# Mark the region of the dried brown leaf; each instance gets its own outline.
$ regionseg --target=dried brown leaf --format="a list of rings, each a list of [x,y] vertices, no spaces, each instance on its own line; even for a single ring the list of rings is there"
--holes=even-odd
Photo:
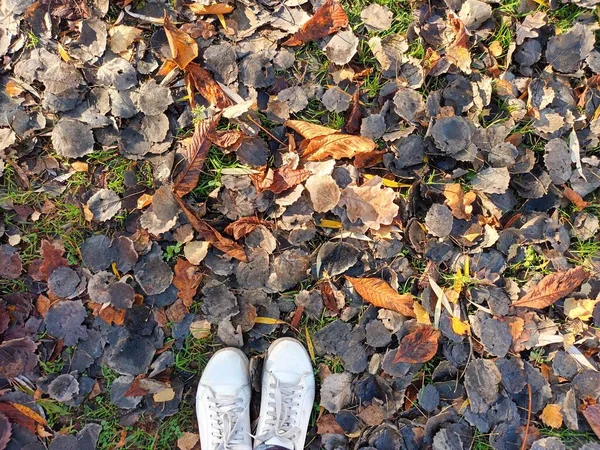
[[[405,336],[400,342],[398,350],[394,359],[394,363],[403,362],[414,364],[427,362],[437,354],[438,342],[441,332],[428,325],[418,325],[416,330]]]
[[[287,120],[284,125],[294,130],[303,137],[307,139],[312,139],[320,136],[324,136],[334,134],[338,134],[339,130],[334,129],[326,127],[312,123],[299,120]]]
[[[199,3],[191,3],[186,5],[192,12],[196,14],[211,15],[228,14],[232,12],[234,8],[233,5],[222,3],[216,3],[208,5],[204,5]]]
[[[198,56],[198,46],[195,40],[187,33],[178,29],[174,26],[171,23],[165,11],[164,18],[164,28],[172,55],[172,58],[181,69],[185,69],[188,64]]]
[[[202,278],[202,273],[199,272],[199,268],[186,260],[179,258],[174,268],[175,275],[172,282],[174,286],[178,289],[178,297],[181,298],[185,306],[189,308],[193,302],[193,298],[196,294]]]
[[[513,306],[526,307],[540,309],[547,307],[569,294],[576,289],[588,278],[589,274],[583,267],[579,266],[564,272],[557,272],[546,276],[523,297],[511,305]]]
[[[475,192],[471,191],[465,193],[459,183],[446,185],[443,193],[446,199],[446,203],[450,208],[453,216],[459,219],[470,220],[473,208],[471,204],[476,200],[477,196]]]
[[[561,428],[563,421],[563,417],[561,413],[561,409],[560,405],[556,404],[547,404],[540,416],[540,418],[544,424],[552,428]]]
[[[374,177],[359,187],[353,184],[346,187],[342,192],[338,205],[346,207],[349,220],[355,222],[359,219],[367,226],[372,229],[377,230],[383,225],[390,225],[399,211],[399,206],[394,203],[395,198],[395,194],[393,190],[382,186],[382,180],[378,177]]]
[[[41,247],[41,258],[34,261],[28,266],[28,273],[35,281],[46,281],[51,273],[58,268],[68,266],[68,260],[62,256],[64,254],[64,250],[54,246],[49,240],[42,240]]]
[[[589,206],[590,203],[586,201],[575,191],[566,185],[563,190],[563,194],[570,202],[574,204],[577,209],[582,210]]]
[[[302,156],[310,161],[321,161],[329,157],[336,159],[347,158],[351,158],[357,154],[371,152],[377,148],[376,143],[371,139],[361,136],[342,134],[333,134],[329,135],[316,137],[310,140],[306,146],[303,145],[304,151]]]
[[[188,91],[190,95],[190,103],[194,106],[193,95],[193,91],[192,87],[203,97],[210,103],[221,110],[233,104],[232,102],[220,86],[214,79],[211,73],[207,70],[203,68],[198,64],[194,63],[189,63],[185,69],[185,74],[186,86],[188,86]]]
[[[385,281],[377,278],[357,278],[346,276],[344,277],[349,281],[360,296],[366,301],[377,307],[393,310],[409,317],[415,317],[413,306],[413,299],[411,294],[400,294]]]
[[[326,0],[315,13],[312,18],[302,25],[302,27],[290,38],[283,43],[283,45],[290,46],[299,46],[305,43],[319,39],[334,33],[347,26],[349,22],[348,17],[340,4],[337,0]]]
[[[586,407],[582,412],[588,423],[598,438],[600,439],[600,404],[594,404]]]
[[[273,226],[270,222],[260,219],[254,216],[240,218],[240,219],[228,225],[223,231],[228,234],[233,236],[236,241],[243,237],[255,230],[258,226],[263,225],[269,227]]]

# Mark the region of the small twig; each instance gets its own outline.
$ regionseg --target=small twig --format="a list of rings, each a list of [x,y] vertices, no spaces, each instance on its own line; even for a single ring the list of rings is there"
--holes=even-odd
[[[247,118],[247,119],[256,125],[263,131],[273,139],[282,145],[285,145],[285,143],[284,143],[277,138],[266,129],[259,123],[253,119],[249,114]]]
[[[522,446],[521,444],[520,450],[525,450],[526,446],[529,428],[530,424],[532,405],[532,392],[531,385],[527,383],[528,397],[528,409],[527,420],[525,430],[523,437]]]

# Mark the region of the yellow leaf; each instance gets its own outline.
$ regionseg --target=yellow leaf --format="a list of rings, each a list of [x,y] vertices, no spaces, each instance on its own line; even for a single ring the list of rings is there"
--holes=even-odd
[[[151,204],[153,196],[148,194],[143,194],[143,195],[139,197],[136,204],[136,208],[138,209],[142,209]]]
[[[41,425],[47,425],[47,421],[40,415],[36,412],[30,408],[26,406],[19,403],[11,402],[7,402],[12,406],[24,415],[31,419],[35,422]]]
[[[121,277],[117,268],[117,263],[115,262],[114,261],[111,265],[112,270],[115,275],[119,280]]]
[[[309,354],[314,364],[316,360],[316,359],[314,347],[310,334],[307,327],[305,327],[305,331],[307,346]]]
[[[319,224],[320,227],[327,228],[338,229],[342,228],[342,223],[336,220],[322,219]]]
[[[227,23],[226,25],[225,19],[223,15],[224,14],[217,14],[217,17],[221,25],[224,29],[226,31],[228,30]]]
[[[463,272],[465,277],[470,277],[470,259],[468,255],[465,255],[465,259],[463,267]]]
[[[552,428],[561,428],[563,421],[563,417],[561,413],[561,407],[557,404],[548,404],[544,409],[540,417],[543,423],[548,426]]]
[[[271,325],[277,324],[288,325],[288,323],[284,321],[278,319],[267,317],[260,317],[260,316],[256,318],[255,323]]]
[[[71,162],[71,167],[77,172],[87,172],[88,170],[88,165],[86,162],[80,161],[76,161],[72,163]]]
[[[403,183],[398,182],[384,178],[382,178],[382,184],[387,187],[394,188],[409,188],[413,186],[411,184]],[[363,174],[363,177],[367,180],[374,178],[374,175],[368,174]]]
[[[459,292],[461,291],[463,284],[463,279],[462,274],[460,269],[461,268],[457,269],[457,273],[455,278],[453,287],[454,291]]]
[[[84,217],[86,221],[90,222],[92,221],[94,217],[93,213],[90,209],[86,204],[82,204],[83,214],[84,212]]]
[[[416,318],[417,322],[421,324],[430,325],[431,323],[430,317],[428,312],[427,311],[420,303],[416,302],[413,303],[413,308]]]
[[[389,309],[400,313],[409,317],[415,317],[416,315],[413,308],[414,302],[411,294],[400,294],[385,281],[377,278],[357,278],[346,276],[345,278],[349,281],[360,296],[366,301],[377,307]]]
[[[494,41],[490,44],[489,49],[490,53],[495,57],[497,57],[501,56],[503,52],[503,47],[502,45],[498,40]]]
[[[196,3],[191,3],[186,5],[192,12],[196,14],[211,15],[219,15],[231,13],[235,7],[224,3],[217,3],[209,5],[204,5]]]
[[[175,391],[170,387],[168,387],[154,394],[153,395],[153,400],[156,402],[165,402],[173,400],[175,397]]]
[[[362,136],[343,134],[342,133],[316,137],[310,140],[304,149],[302,156],[306,158],[310,161],[321,161],[327,158],[331,157],[335,159],[347,158],[351,158],[358,154],[370,152],[376,149],[377,145],[373,140]]]
[[[564,311],[567,316],[572,319],[579,319],[583,321],[591,320],[594,308],[598,301],[590,299],[578,300],[571,298],[569,298],[564,301]]]
[[[65,62],[69,62],[71,59],[67,52],[64,48],[60,43],[57,43],[57,46],[58,52],[61,57]]]
[[[452,318],[452,328],[455,333],[459,335],[466,335],[470,334],[470,325],[466,322],[461,321],[458,317],[454,316]]]

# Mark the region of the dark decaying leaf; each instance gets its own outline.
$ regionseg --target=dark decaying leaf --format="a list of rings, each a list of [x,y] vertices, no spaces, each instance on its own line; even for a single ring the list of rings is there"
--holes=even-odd
[[[342,28],[347,26],[349,22],[348,17],[338,0],[325,0],[310,20],[303,24],[301,28],[290,38],[283,43],[283,45],[292,46],[299,46],[303,44],[326,36],[336,32]]]
[[[526,307],[538,309],[541,309],[551,305],[560,299],[568,295],[576,289],[588,278],[589,274],[587,270],[582,267],[578,266],[563,272],[557,272],[546,276],[524,296],[512,304],[512,306]]]
[[[49,240],[43,239],[41,245],[41,258],[35,260],[28,266],[28,273],[35,281],[46,281],[52,272],[59,267],[67,266],[68,264],[67,259],[62,256],[64,254],[64,250],[54,246]]]
[[[440,331],[435,329],[429,325],[417,325],[416,330],[408,334],[400,340],[400,345],[394,358],[394,363],[404,362],[414,364],[423,363],[428,361],[436,355],[438,347],[438,341],[441,334]]]
[[[595,404],[585,407],[582,412],[588,423],[591,428],[598,438],[600,439],[600,404]]]
[[[17,251],[17,249],[9,245],[5,244],[0,246],[0,278],[15,279],[19,277],[22,271],[22,262],[19,254]]]
[[[9,378],[13,378],[31,371],[37,364],[38,358],[36,352],[37,346],[29,337],[3,341],[0,345],[0,377]]]
[[[400,313],[409,317],[415,317],[413,306],[413,299],[411,294],[400,294],[385,281],[377,278],[357,278],[346,276],[345,278],[351,283],[354,288],[363,299],[377,307],[389,309]]]
[[[184,146],[183,153],[185,160],[183,167],[175,180],[173,187],[173,191],[176,196],[184,196],[193,190],[197,185],[211,143],[208,138],[208,134],[217,124],[220,116],[217,115],[209,119],[203,120],[197,123],[190,143]]]
[[[360,86],[357,86],[354,93],[352,97],[352,107],[347,112],[345,118],[344,132],[350,134],[360,134],[361,128],[361,121],[364,116],[364,112],[360,104]]]
[[[197,217],[195,213],[186,207],[182,200],[178,196],[174,196],[177,202],[194,228],[200,235],[205,240],[211,243],[216,248],[236,259],[246,262],[247,258],[243,247],[231,240],[223,236],[216,230],[203,220]]]
[[[12,426],[9,420],[5,415],[0,413],[0,450],[5,450],[11,438],[12,432]]]

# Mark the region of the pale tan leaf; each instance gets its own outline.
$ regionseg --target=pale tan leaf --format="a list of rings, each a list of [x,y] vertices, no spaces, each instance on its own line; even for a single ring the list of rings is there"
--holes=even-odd
[[[459,183],[446,185],[443,193],[446,199],[446,203],[450,208],[453,216],[459,219],[470,220],[473,208],[471,204],[476,200],[477,196],[475,192],[471,191],[465,193]]]
[[[569,298],[564,301],[564,312],[569,318],[574,319],[579,319],[583,321],[591,320],[593,313],[594,309],[599,300],[587,299],[578,300],[573,298]]]
[[[373,151],[377,147],[375,142],[368,138],[360,136],[343,134],[331,134],[329,135],[316,137],[310,140],[306,146],[303,145],[304,151],[302,156],[310,161],[321,161],[327,158],[331,157],[335,159],[350,158],[358,154],[365,153]]]
[[[110,37],[110,48],[114,53],[119,54],[126,52],[136,40],[140,38],[142,34],[142,30],[134,27],[123,25],[117,25],[117,26],[110,28],[108,32]]]
[[[156,402],[165,402],[173,400],[175,397],[175,390],[170,387],[168,387],[154,394],[153,395],[153,400]]]
[[[383,187],[381,182],[381,178],[376,177],[360,186],[353,184],[346,187],[342,192],[338,205],[346,207],[349,220],[355,223],[359,218],[368,227],[375,230],[379,229],[381,225],[390,225],[398,213],[400,207],[394,203],[396,195],[392,189]]]
[[[413,298],[411,294],[400,294],[385,281],[378,278],[357,278],[346,276],[345,278],[349,281],[360,296],[366,301],[377,307],[389,309],[400,313],[409,317],[416,317],[414,306]]]
[[[557,404],[547,404],[540,416],[540,418],[544,424],[552,428],[561,428],[563,421],[563,417],[561,413],[561,407]]]
[[[326,127],[312,123],[299,120],[287,120],[284,125],[294,130],[303,137],[307,139],[312,139],[320,136],[324,136],[334,134],[338,134],[339,130],[334,129]]]
[[[234,8],[233,5],[222,3],[216,3],[208,5],[204,5],[197,3],[191,3],[186,5],[190,10],[196,14],[213,15],[228,14],[232,12]]]

